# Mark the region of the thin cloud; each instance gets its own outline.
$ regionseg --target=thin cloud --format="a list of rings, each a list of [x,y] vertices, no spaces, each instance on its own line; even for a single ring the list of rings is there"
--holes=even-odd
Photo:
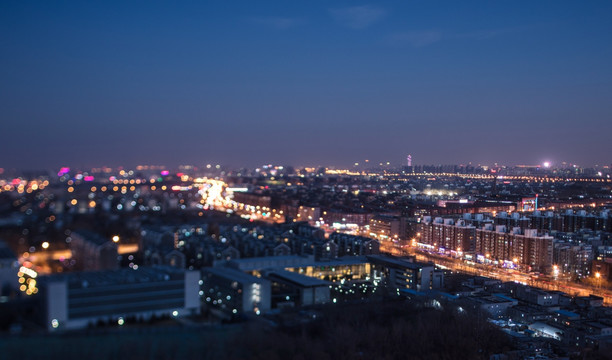
[[[525,28],[520,28],[509,28],[491,29],[460,33],[450,33],[433,30],[413,31],[392,33],[385,38],[385,42],[387,45],[400,47],[404,46],[421,47],[427,46],[441,41],[452,40],[471,40],[482,41],[492,39],[496,37],[520,32],[525,30]]]
[[[328,10],[335,20],[344,26],[354,29],[361,29],[366,28],[382,20],[387,13],[384,9],[368,5],[361,6],[355,6]]]
[[[389,35],[386,39],[386,43],[393,46],[404,46],[421,47],[425,46],[441,41],[443,37],[442,33],[438,31],[411,31],[409,32],[396,33]]]
[[[462,33],[458,33],[451,36],[450,37],[461,39],[486,40],[505,35],[525,31],[527,27],[513,27],[511,28],[504,28],[483,30],[471,32]]]
[[[297,26],[304,22],[303,20],[298,18],[284,17],[259,17],[251,19],[255,23],[278,29],[285,29]]]

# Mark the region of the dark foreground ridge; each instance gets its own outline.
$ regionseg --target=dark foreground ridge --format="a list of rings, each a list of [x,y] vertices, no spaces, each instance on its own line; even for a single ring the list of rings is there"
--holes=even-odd
[[[181,327],[131,328],[127,327],[108,332],[98,331],[22,337],[6,337],[0,340],[0,352],[8,359],[18,358],[25,359],[167,359],[334,359],[489,359],[491,355],[511,351],[513,347],[505,334],[488,322],[485,315],[461,313],[451,308],[440,309],[427,306],[425,302],[397,300],[387,300],[386,302],[325,307],[315,312],[314,320],[306,323],[284,323],[282,314],[275,317],[274,326],[265,319],[240,324],[194,328]]]

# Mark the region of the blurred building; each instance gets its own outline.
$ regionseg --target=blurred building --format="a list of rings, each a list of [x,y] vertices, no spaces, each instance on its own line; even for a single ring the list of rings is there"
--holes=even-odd
[[[304,306],[320,304],[324,304],[330,302],[330,282],[307,276],[298,273],[279,269],[264,272],[264,277],[271,281],[271,293],[272,307],[291,306]]]
[[[86,271],[109,270],[118,269],[119,265],[118,254],[118,247],[116,243],[96,233],[80,230],[71,233],[72,240],[71,244],[72,256],[77,262],[79,268]]]
[[[387,286],[392,289],[409,289],[419,291],[424,291],[443,287],[443,275],[442,271],[436,270],[434,264],[414,263],[402,258],[380,255],[371,255],[366,257],[372,266],[372,275],[374,279],[378,278],[385,279]]]
[[[480,228],[470,225],[471,215],[459,220],[437,217],[432,220],[430,216],[425,216],[417,226],[417,236],[415,240],[418,246],[447,255],[461,256],[465,253],[473,254],[474,259],[482,263],[495,262],[510,267],[518,267],[545,272],[552,268],[553,260],[553,237],[546,235],[539,235],[536,229],[524,229],[520,227],[509,228],[505,225],[495,225],[491,223],[486,223]],[[516,221],[522,221],[519,216]]]
[[[395,216],[379,214],[370,219],[369,226],[369,236],[381,240],[403,240],[405,232],[406,232],[405,219],[398,216]]]
[[[416,242],[421,244],[428,245],[432,248],[437,248],[443,252],[455,255],[465,252],[473,252],[475,249],[475,241],[476,229],[473,225],[469,225],[465,220],[444,219],[440,217],[433,219],[429,216],[425,216],[420,223],[417,224],[417,233]]]
[[[19,285],[18,280],[19,263],[15,254],[4,241],[0,241],[0,296],[7,296],[13,291],[17,289]]]
[[[366,237],[347,234],[343,233],[335,232],[329,236],[329,239],[334,241],[338,246],[338,256],[358,256],[380,254],[380,242],[374,239]]]
[[[593,246],[582,243],[574,243],[567,241],[555,241],[554,246],[553,261],[559,271],[564,274],[575,275],[579,277],[589,276],[591,272],[591,264],[594,258]]]
[[[551,269],[553,261],[553,237],[545,235],[540,237],[535,229],[526,229],[522,232],[520,228],[514,228],[509,232],[504,225],[499,225],[494,228],[491,224],[482,229],[476,229],[476,248],[477,260],[481,262],[495,262],[502,263],[508,266],[517,266],[530,270],[534,270],[548,273]]]
[[[39,280],[44,312],[44,325],[48,330],[61,329],[73,329],[84,328],[101,322],[122,325],[128,318],[136,320],[147,320],[155,316],[178,316],[199,314],[200,310],[199,283],[201,274],[197,271],[186,271],[168,267],[156,267],[148,268],[142,267],[137,270],[125,269],[110,271],[82,272],[68,273],[43,277]]]
[[[212,267],[202,269],[203,289],[203,296],[207,307],[223,317],[230,318],[238,317],[243,314],[254,314],[258,315],[271,309],[271,288],[270,281],[265,279],[250,275],[236,269],[228,267]]]

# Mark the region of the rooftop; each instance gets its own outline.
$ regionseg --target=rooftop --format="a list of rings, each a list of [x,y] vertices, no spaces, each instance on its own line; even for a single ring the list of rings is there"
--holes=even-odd
[[[267,280],[262,279],[248,274],[236,269],[228,267],[207,267],[202,269],[203,273],[213,274],[214,275],[228,280],[237,281],[241,283],[260,283]]]
[[[385,265],[411,269],[414,270],[418,270],[424,267],[433,267],[433,264],[426,264],[422,263],[410,262],[404,259],[400,258],[382,255],[367,255],[367,259],[371,262],[375,262],[384,263]]]
[[[69,288],[90,288],[124,284],[148,283],[161,282],[173,280],[183,280],[185,271],[171,267],[161,266],[156,267],[140,267],[136,270],[126,268],[117,270],[99,271],[78,272],[58,274],[51,275],[43,278],[45,282],[68,282]]]
[[[561,310],[554,311],[557,313],[564,316],[569,317],[580,317],[580,315],[576,313],[570,311],[559,309]]]
[[[331,283],[319,279],[307,276],[294,272],[283,270],[273,270],[266,275],[269,277],[274,277],[282,279],[292,283],[304,287],[308,287],[327,286]]]

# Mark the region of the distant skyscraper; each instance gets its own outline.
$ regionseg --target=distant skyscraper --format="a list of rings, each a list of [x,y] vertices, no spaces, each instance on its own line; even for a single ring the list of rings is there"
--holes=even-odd
[[[410,167],[412,166],[412,159],[411,155],[408,155],[407,158],[407,166]]]

